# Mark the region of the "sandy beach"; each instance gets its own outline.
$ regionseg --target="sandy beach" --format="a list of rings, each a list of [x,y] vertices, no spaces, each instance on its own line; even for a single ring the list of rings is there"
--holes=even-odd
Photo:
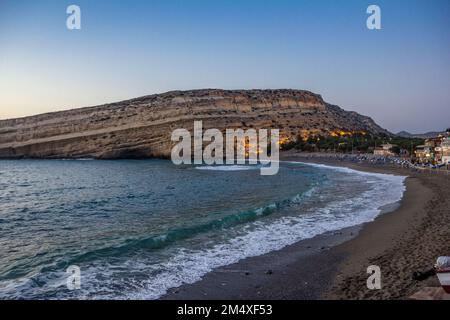
[[[302,154],[285,153],[282,159],[349,167],[357,170],[408,176],[406,180],[406,191],[401,202],[397,207],[381,215],[374,221],[363,225],[325,234],[293,244],[280,250],[256,257],[247,258],[237,263],[216,269],[203,277],[201,281],[170,290],[162,299],[406,299],[421,288],[428,286],[439,286],[437,278],[433,277],[421,282],[412,279],[412,274],[416,271],[424,271],[430,269],[439,255],[450,255],[450,176],[445,174],[419,173],[395,165],[387,164],[380,165],[342,161],[332,158],[315,158]],[[366,288],[367,268],[370,264],[380,266],[382,287],[380,290],[370,290]]]

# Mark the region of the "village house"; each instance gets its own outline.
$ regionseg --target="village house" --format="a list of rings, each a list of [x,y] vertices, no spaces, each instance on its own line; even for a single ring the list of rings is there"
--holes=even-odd
[[[418,146],[417,146],[414,153],[415,153],[415,159],[417,163],[425,164],[427,163],[431,163],[433,158],[432,152],[433,154],[433,148],[429,146],[425,145],[420,145]]]
[[[447,136],[440,135],[440,136],[434,138],[430,138],[425,140],[425,144],[417,146],[415,152],[416,162],[426,164],[430,163],[435,164],[450,164],[450,138],[447,134]]]
[[[388,156],[395,156],[394,152],[392,152],[392,148],[396,146],[396,145],[391,144],[387,143],[388,144],[383,144],[379,147],[376,147],[374,150],[374,155],[383,156],[387,157]]]
[[[442,142],[440,148],[441,148],[442,156],[441,163],[446,164],[450,164],[450,137],[446,137]]]

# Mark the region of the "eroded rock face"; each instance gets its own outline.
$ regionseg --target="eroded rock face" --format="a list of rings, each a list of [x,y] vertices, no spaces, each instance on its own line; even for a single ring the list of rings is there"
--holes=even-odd
[[[297,90],[233,90],[203,89],[205,90],[175,91],[142,97],[110,104],[0,121],[0,158],[84,158],[88,157],[108,159],[119,158],[169,157],[173,144],[170,139],[173,129],[184,128],[193,131],[193,120],[203,120],[203,129],[214,128],[222,130],[229,128],[281,129],[281,135],[290,138],[310,132],[326,135],[334,130],[363,131],[374,133],[388,133],[369,118],[353,112],[348,112],[324,102],[321,96],[307,91]]]

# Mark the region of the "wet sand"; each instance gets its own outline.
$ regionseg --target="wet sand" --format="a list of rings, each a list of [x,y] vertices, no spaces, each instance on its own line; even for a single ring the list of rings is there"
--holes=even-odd
[[[322,235],[296,243],[280,250],[256,257],[247,258],[235,264],[219,268],[205,275],[201,281],[172,289],[161,299],[366,299],[406,299],[419,289],[428,286],[439,286],[436,276],[421,282],[412,279],[413,272],[431,269],[438,255],[450,255],[450,175],[423,173],[417,173],[392,165],[381,166],[363,163],[344,162],[334,159],[310,159],[302,155],[288,154],[283,159],[343,166],[359,170],[382,173],[398,174],[408,176],[406,180],[406,192],[397,210],[380,215],[375,221],[360,226],[348,228],[335,232]],[[378,290],[367,290],[366,281],[369,276],[366,272],[369,265],[378,265],[381,270],[381,280],[382,288]]]

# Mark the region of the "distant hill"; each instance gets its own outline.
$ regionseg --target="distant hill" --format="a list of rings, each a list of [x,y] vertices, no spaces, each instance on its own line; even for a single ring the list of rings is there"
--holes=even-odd
[[[331,135],[336,132],[364,132],[376,135],[385,135],[392,136],[392,134],[378,125],[370,118],[354,112],[346,111],[337,106],[326,103],[321,96],[308,91],[284,89],[278,90],[235,90],[204,89],[187,91],[175,91],[147,96],[125,101],[98,106],[50,113],[27,117],[0,121],[0,158],[80,158],[89,157],[106,159],[125,158],[170,157],[172,143],[171,132],[178,127],[192,130],[194,120],[203,120],[203,129],[216,128],[223,130],[230,128],[279,128],[283,137],[291,140],[301,134]]]
[[[402,131],[395,134],[398,136],[406,138],[415,138],[426,139],[436,137],[438,136],[446,133],[446,131],[436,132],[432,132],[413,134],[406,131]]]

